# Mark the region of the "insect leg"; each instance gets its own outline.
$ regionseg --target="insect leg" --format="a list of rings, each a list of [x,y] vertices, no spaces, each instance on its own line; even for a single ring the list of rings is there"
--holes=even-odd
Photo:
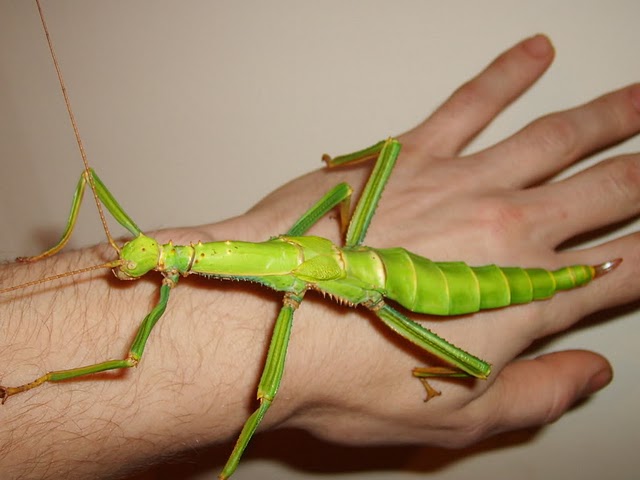
[[[89,169],[94,184],[96,188],[97,194],[99,199],[118,223],[128,230],[132,235],[137,236],[143,232],[141,230],[136,224],[127,214],[100,179],[93,169]]]
[[[259,407],[246,421],[233,450],[223,470],[219,475],[219,479],[227,479],[236,469],[243,453],[265,414],[269,408],[278,390],[282,378],[294,312],[304,296],[304,291],[298,294],[286,293],[283,301],[283,305],[276,321],[269,348],[264,368],[257,392],[257,397],[260,403]]]
[[[351,153],[331,158],[327,153],[322,158],[329,168],[349,164],[353,164],[371,160],[378,157],[385,144],[390,141],[389,139],[380,141],[373,145],[364,149]]]
[[[345,246],[353,246],[362,244],[385,186],[394,167],[401,148],[401,143],[392,137],[376,144],[369,148],[355,153],[334,158],[325,157],[328,166],[332,167],[369,159],[377,156],[377,161],[356,206],[347,231],[345,242]]]
[[[482,379],[486,379],[490,372],[491,368],[490,364],[474,356],[445,340],[399,312],[387,304],[378,303],[369,308],[391,329],[424,350],[453,365],[453,367],[427,367],[414,369],[413,375],[421,380],[427,392],[427,400],[438,393],[427,382],[426,377],[474,377]]]
[[[340,205],[340,212],[342,231],[346,230],[348,219],[352,189],[347,183],[340,183],[327,192],[323,197],[299,218],[287,232],[286,235],[293,236],[302,236],[321,218],[335,207]]]
[[[3,404],[9,397],[18,393],[33,389],[47,382],[54,382],[66,380],[96,373],[109,370],[134,367],[138,364],[142,356],[145,345],[153,327],[165,311],[169,297],[170,291],[172,287],[178,279],[176,275],[176,278],[163,284],[160,291],[160,299],[158,303],[145,318],[140,326],[126,358],[117,360],[110,360],[76,368],[64,370],[51,371],[29,383],[15,387],[8,387],[0,386],[0,399]]]
[[[35,262],[54,255],[58,253],[67,243],[70,238],[76,223],[81,204],[87,184],[89,183],[87,171],[83,171],[78,182],[73,198],[70,212],[65,230],[61,238],[58,243],[48,250],[36,256],[24,257],[19,257],[16,261],[25,262]],[[94,171],[91,168],[89,171],[92,177],[96,190],[99,199],[117,221],[134,235],[138,235],[142,232],[135,223],[126,213],[118,203]]]

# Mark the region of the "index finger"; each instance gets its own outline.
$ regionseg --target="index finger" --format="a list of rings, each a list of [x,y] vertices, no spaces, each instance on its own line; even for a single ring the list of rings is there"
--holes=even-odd
[[[403,136],[403,143],[410,144],[414,148],[434,156],[450,157],[457,154],[508,105],[522,94],[541,76],[551,63],[554,55],[553,47],[547,37],[539,34],[519,43],[500,55],[478,75],[460,87],[431,115],[419,125]]]

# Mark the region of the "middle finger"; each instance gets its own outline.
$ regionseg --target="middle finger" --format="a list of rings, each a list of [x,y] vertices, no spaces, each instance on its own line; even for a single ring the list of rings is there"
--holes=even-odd
[[[630,218],[640,212],[640,154],[628,154],[604,161],[561,181],[526,190],[521,194],[528,198],[526,203],[530,206],[534,205],[532,212],[532,220],[537,226],[536,236],[555,246],[577,235]]]

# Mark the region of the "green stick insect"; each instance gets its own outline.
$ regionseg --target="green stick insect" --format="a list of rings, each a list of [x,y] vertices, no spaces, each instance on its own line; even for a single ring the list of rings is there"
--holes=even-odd
[[[112,262],[0,290],[4,293],[65,276],[100,268],[112,268],[117,277],[124,280],[138,279],[150,271],[158,271],[164,276],[158,302],[142,322],[126,357],[70,369],[51,371],[26,384],[13,387],[0,386],[0,397],[3,403],[12,396],[48,383],[71,379],[104,371],[134,367],[139,363],[151,331],[166,309],[172,289],[176,287],[181,276],[195,274],[221,279],[252,281],[284,293],[283,305],[278,315],[257,393],[259,406],[246,422],[219,479],[229,478],[236,469],[244,451],[275,398],[283,375],[294,313],[308,290],[317,290],[346,305],[366,307],[389,328],[415,345],[451,365],[446,367],[416,367],[412,373],[425,387],[427,400],[439,394],[427,381],[432,377],[464,377],[487,379],[491,370],[490,364],[453,345],[409,318],[386,301],[390,301],[412,312],[435,315],[458,315],[550,298],[558,291],[579,287],[612,270],[620,263],[619,259],[593,266],[575,265],[553,271],[537,268],[501,267],[490,265],[472,267],[462,262],[434,262],[399,248],[377,249],[363,245],[369,225],[401,149],[400,143],[392,138],[355,153],[334,158],[324,157],[329,168],[376,159],[374,168],[349,220],[351,189],[346,183],[339,183],[302,215],[286,233],[262,242],[223,241],[185,245],[161,244],[145,234],[127,214],[93,170],[89,168],[40,6],[36,0],[85,167],[76,189],[67,226],[59,243],[41,255],[18,259],[24,262],[32,262],[54,255],[63,248],[71,236],[86,186],[90,186],[100,213],[108,240],[119,257]],[[346,232],[343,246],[339,246],[324,238],[304,235],[322,217],[338,206]],[[120,247],[111,237],[100,204],[135,237]]]

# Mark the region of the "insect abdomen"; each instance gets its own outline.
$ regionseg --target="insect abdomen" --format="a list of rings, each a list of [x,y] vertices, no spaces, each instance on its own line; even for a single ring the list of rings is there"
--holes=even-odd
[[[537,268],[501,267],[490,265],[471,267],[463,262],[435,262],[413,254],[401,248],[375,250],[384,263],[386,296],[396,301],[413,312],[440,315],[453,315],[471,313],[483,309],[497,308],[552,297],[557,291],[574,288],[586,284],[595,277],[596,272],[594,267],[584,265],[570,266],[553,271]]]

